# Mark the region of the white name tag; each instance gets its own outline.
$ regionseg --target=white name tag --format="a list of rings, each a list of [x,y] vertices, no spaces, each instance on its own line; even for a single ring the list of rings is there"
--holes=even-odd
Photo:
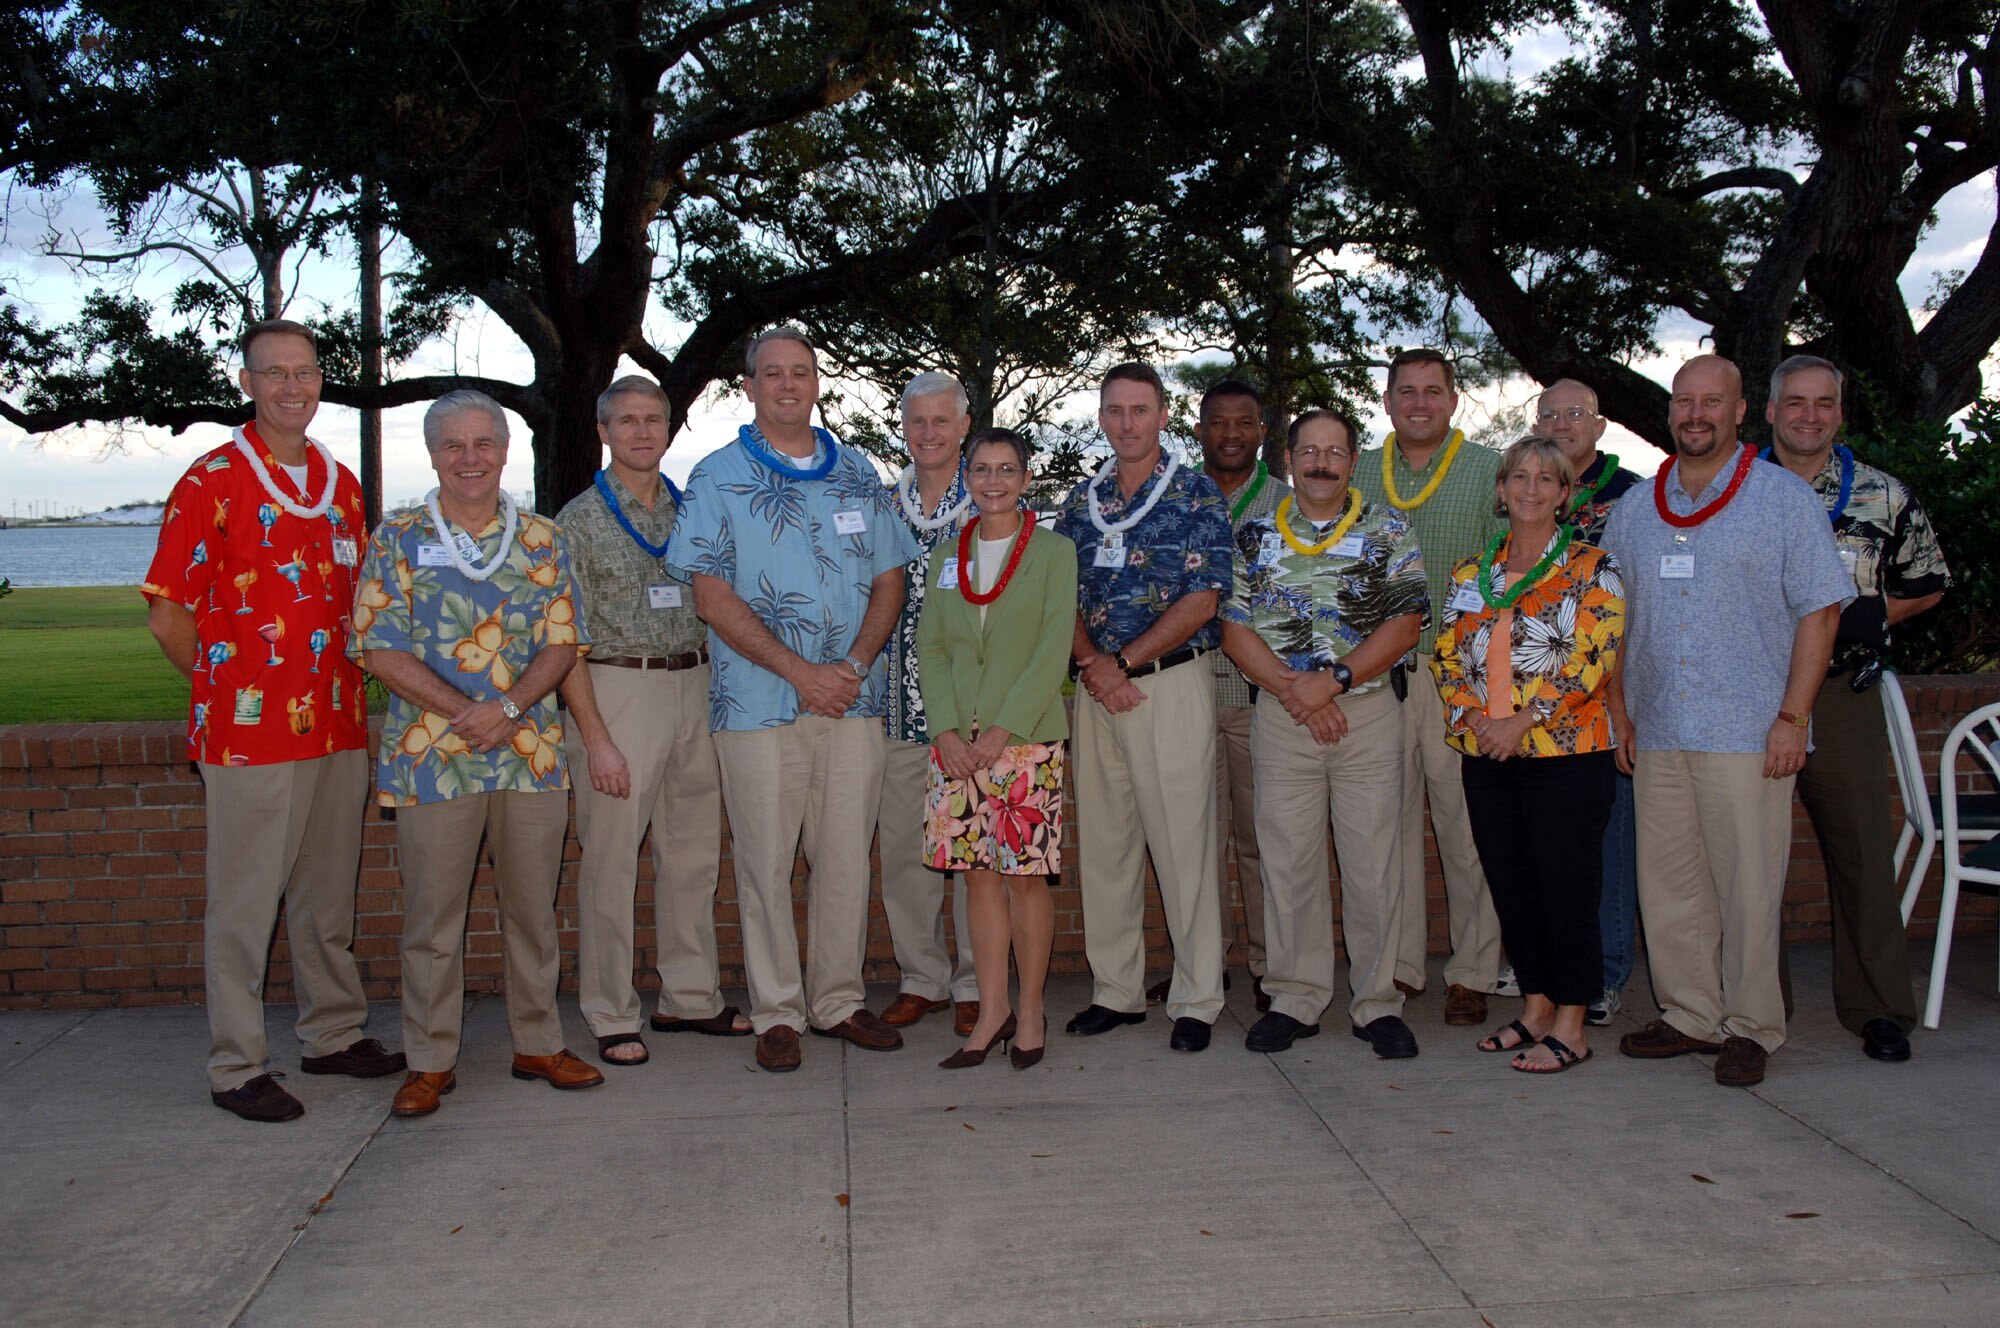
[[[444,545],[435,543],[419,544],[419,567],[436,567],[453,565],[449,553]]]
[[[956,557],[946,558],[940,569],[938,585],[938,589],[959,589],[959,563]]]
[[[1660,570],[1659,574],[1662,579],[1693,579],[1695,572],[1695,560],[1693,554],[1681,554],[1677,555],[1663,555],[1660,560]]]
[[[834,515],[834,523],[837,533],[845,535],[856,535],[866,533],[867,527],[864,513],[857,509],[836,511]]]
[[[1851,549],[1842,548],[1838,550],[1839,556],[1845,570],[1849,576],[1853,577],[1856,573],[1858,562],[1858,553]]]
[[[347,538],[335,538],[332,542],[335,563],[342,566],[357,567],[359,560],[359,548],[357,539]]]
[[[1120,569],[1126,566],[1126,551],[1122,545],[1113,545],[1107,541],[1096,547],[1094,558],[1094,565],[1099,568]]]
[[[477,541],[470,535],[461,531],[453,534],[452,538],[462,558],[469,562],[476,562],[480,557],[480,550]]]
[[[1122,548],[1124,543],[1123,531],[1109,531],[1102,535],[1102,545],[1107,548]]]
[[[650,608],[656,610],[679,608],[683,603],[681,586],[670,584],[648,586],[648,599]]]
[[[1283,558],[1284,547],[1281,537],[1274,533],[1264,535],[1261,541],[1257,562],[1264,566],[1277,566]]]
[[[1364,549],[1362,536],[1351,534],[1342,538],[1334,547],[1331,552],[1337,556],[1354,558],[1362,556]]]
[[[1449,600],[1448,605],[1452,610],[1462,613],[1478,613],[1486,607],[1484,600],[1475,584],[1465,583],[1459,585]]]

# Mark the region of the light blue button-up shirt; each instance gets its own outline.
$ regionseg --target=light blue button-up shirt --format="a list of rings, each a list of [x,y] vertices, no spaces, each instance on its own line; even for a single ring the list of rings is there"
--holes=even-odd
[[[838,662],[848,653],[868,608],[875,577],[906,564],[917,553],[907,525],[887,497],[881,479],[860,455],[845,447],[825,480],[803,481],[779,474],[754,459],[739,440],[699,462],[687,486],[665,561],[674,576],[708,575],[726,582],[783,644],[809,662]],[[800,712],[798,694],[790,684],[734,650],[710,629],[712,731],[744,731],[794,723]],[[879,654],[848,717],[882,717],[884,707],[885,667]]]
[[[1806,615],[1853,599],[1856,587],[1840,560],[1823,505],[1805,482],[1779,466],[1753,465],[1741,489],[1724,508],[1698,526],[1679,530],[1658,516],[1652,481],[1638,484],[1617,502],[1602,539],[1624,571],[1628,614],[1623,671],[1626,705],[1640,749],[1733,753],[1760,753],[1782,702],[1798,622]],[[1734,453],[1700,495],[1687,496],[1673,463],[1665,491],[1669,511],[1685,516],[1721,496],[1741,455]],[[1665,561],[1692,557],[1692,576],[1670,575],[1688,566]]]

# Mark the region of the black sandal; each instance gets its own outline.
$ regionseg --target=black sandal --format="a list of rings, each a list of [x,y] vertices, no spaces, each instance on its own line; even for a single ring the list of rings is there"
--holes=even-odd
[[[649,1024],[655,1031],[666,1033],[693,1032],[711,1036],[732,1037],[749,1036],[755,1030],[735,1028],[734,1023],[740,1012],[733,1006],[727,1006],[716,1015],[701,1019],[691,1019],[653,1014]]]
[[[601,1061],[606,1065],[624,1068],[645,1064],[650,1059],[650,1055],[641,1036],[636,1033],[622,1033],[597,1037],[598,1053]],[[616,1047],[635,1044],[647,1053],[635,1059],[617,1059],[605,1055],[609,1050]]]
[[[1480,1039],[1476,1045],[1478,1050],[1487,1053],[1500,1053],[1517,1050],[1534,1043],[1538,1040],[1518,1018]],[[1513,1031],[1519,1039],[1515,1044],[1503,1045],[1497,1040],[1507,1031]]]
[[[1553,1066],[1523,1064],[1519,1055],[1509,1064],[1515,1071],[1531,1074],[1557,1074],[1594,1057],[1594,1050],[1587,1049],[1580,1055],[1551,1034],[1538,1040],[1557,1058]]]

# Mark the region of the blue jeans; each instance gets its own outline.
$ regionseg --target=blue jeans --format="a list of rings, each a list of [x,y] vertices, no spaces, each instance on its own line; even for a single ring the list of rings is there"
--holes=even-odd
[[[1634,968],[1638,915],[1636,893],[1636,825],[1633,778],[1620,773],[1614,775],[1614,798],[1602,845],[1602,885],[1599,916],[1605,987],[1622,991]]]

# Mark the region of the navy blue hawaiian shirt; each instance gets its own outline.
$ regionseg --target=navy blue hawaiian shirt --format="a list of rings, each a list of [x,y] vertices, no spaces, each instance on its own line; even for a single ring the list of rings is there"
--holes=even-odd
[[[1167,490],[1145,518],[1122,534],[1122,566],[1106,566],[1120,559],[1102,555],[1105,537],[1092,522],[1085,494],[1095,484],[1103,518],[1108,524],[1122,520],[1129,507],[1144,503],[1161,482],[1167,468],[1164,452],[1153,474],[1127,504],[1113,475],[1082,482],[1069,494],[1057,516],[1054,530],[1070,539],[1078,550],[1080,611],[1088,635],[1099,650],[1115,653],[1146,630],[1176,601],[1192,593],[1213,589],[1226,599],[1231,587],[1233,563],[1231,527],[1226,503],[1215,483],[1196,466],[1180,465]],[[1213,617],[1187,643],[1211,650],[1219,646],[1219,624]]]

